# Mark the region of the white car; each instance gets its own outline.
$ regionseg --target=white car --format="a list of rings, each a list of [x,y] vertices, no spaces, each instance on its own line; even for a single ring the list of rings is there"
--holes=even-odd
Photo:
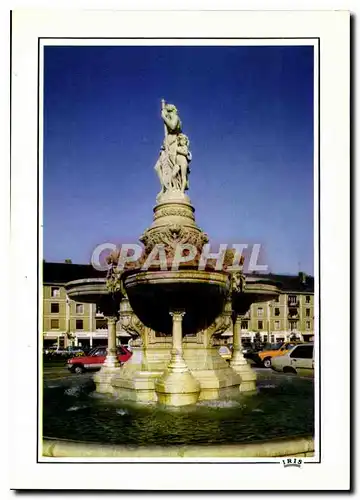
[[[276,371],[287,373],[292,373],[304,376],[313,376],[314,372],[314,360],[313,343],[307,343],[305,344],[300,344],[293,347],[287,354],[279,356],[273,357],[271,361],[271,368]]]

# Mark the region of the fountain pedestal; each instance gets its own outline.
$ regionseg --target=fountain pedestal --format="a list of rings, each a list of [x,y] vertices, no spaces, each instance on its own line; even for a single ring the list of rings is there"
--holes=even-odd
[[[232,356],[230,362],[230,366],[234,371],[240,375],[241,379],[239,387],[240,392],[256,391],[256,374],[247,362],[243,355],[242,351],[241,334],[241,324],[242,316],[236,314],[233,320],[233,351]]]
[[[173,406],[182,406],[196,403],[199,397],[200,391],[200,385],[190,372],[183,358],[182,341],[182,320],[185,313],[181,311],[174,311],[169,314],[171,314],[173,323],[173,343],[170,362],[165,373],[155,383],[155,390],[158,397],[158,401],[162,404]]]

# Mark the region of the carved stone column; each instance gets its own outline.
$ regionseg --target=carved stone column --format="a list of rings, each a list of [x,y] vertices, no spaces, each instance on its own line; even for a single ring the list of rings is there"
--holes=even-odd
[[[110,368],[114,368],[121,367],[117,357],[116,338],[116,330],[117,316],[107,316],[108,334],[108,342],[107,355],[104,363],[104,367]]]
[[[236,314],[233,320],[233,349],[232,356],[230,362],[230,366],[235,369],[235,367],[242,366],[247,364],[247,362],[243,355],[242,351],[241,332],[241,323],[243,316]]]
[[[233,320],[233,351],[230,363],[231,368],[239,374],[241,378],[241,382],[239,388],[240,392],[251,391],[256,391],[256,374],[251,367],[247,362],[243,355],[242,351],[241,334],[241,326],[242,316],[234,313]]]
[[[188,369],[183,357],[182,338],[182,322],[185,312],[179,311],[177,312],[170,312],[172,319],[173,323],[172,328],[172,342],[171,359],[168,367],[172,372],[177,373],[182,373],[188,371]]]
[[[198,399],[200,391],[200,384],[191,374],[183,358],[182,339],[182,322],[185,311],[171,311],[173,327],[172,328],[172,342],[171,359],[166,371],[155,384],[155,389],[160,403],[173,406],[182,406],[195,403]]]

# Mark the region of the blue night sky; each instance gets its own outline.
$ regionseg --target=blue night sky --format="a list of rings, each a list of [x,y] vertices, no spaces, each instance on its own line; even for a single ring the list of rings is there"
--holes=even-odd
[[[102,242],[133,243],[152,222],[152,209],[160,187],[154,169],[164,133],[160,112],[161,97],[177,106],[183,125],[183,131],[189,136],[192,155],[189,196],[195,207],[197,224],[208,233],[212,243],[262,243],[270,271],[281,273],[313,272],[313,47],[122,47],[46,47],[44,78],[44,260],[56,262],[71,258],[74,263],[89,263],[94,246]]]

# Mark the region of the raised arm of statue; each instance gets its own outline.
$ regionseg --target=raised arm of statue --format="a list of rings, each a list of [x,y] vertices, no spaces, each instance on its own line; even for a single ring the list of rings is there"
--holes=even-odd
[[[167,128],[169,133],[175,133],[177,134],[181,132],[181,122],[175,106],[171,104],[166,104],[163,108],[161,114],[163,120]]]

